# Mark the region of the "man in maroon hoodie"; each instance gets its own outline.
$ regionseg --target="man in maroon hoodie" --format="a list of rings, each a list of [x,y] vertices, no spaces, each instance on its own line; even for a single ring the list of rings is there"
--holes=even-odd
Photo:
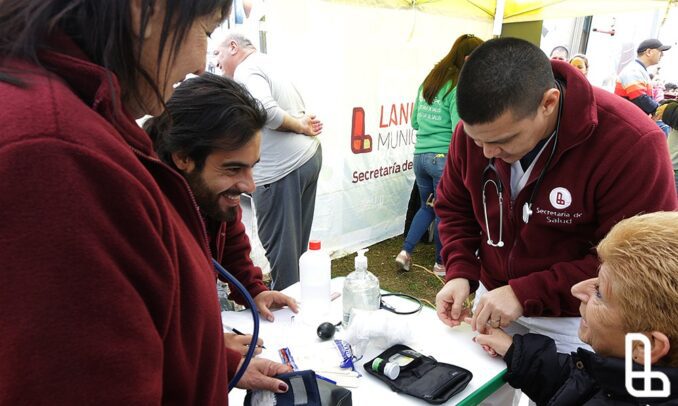
[[[631,103],[590,85],[586,79],[567,63],[549,60],[538,47],[520,39],[505,38],[488,41],[472,54],[462,70],[457,91],[457,105],[462,122],[457,126],[443,177],[439,185],[435,210],[441,219],[439,228],[447,282],[436,298],[438,317],[452,327],[463,321],[469,310],[462,307],[471,292],[477,290],[475,311],[471,322],[473,329],[484,332],[487,326],[506,328],[510,332],[535,332],[553,337],[560,351],[568,352],[584,345],[577,337],[579,304],[570,294],[571,285],[596,276],[599,264],[594,247],[618,221],[642,212],[676,209],[678,205],[665,137],[655,124]]]
[[[197,77],[185,80],[175,90],[167,105],[164,113],[145,122],[143,127],[154,140],[155,148],[161,160],[181,173],[189,184],[206,224],[210,249],[215,259],[243,285],[252,297],[261,316],[272,322],[274,317],[269,308],[287,306],[296,312],[298,306],[294,299],[280,292],[269,290],[264,284],[261,269],[255,266],[250,258],[251,246],[241,219],[240,195],[254,191],[253,169],[260,159],[261,130],[266,120],[266,112],[262,105],[243,87],[230,79],[209,73],[204,73]],[[251,341],[251,336],[225,333],[224,338],[227,346],[245,354]],[[239,291],[231,286],[230,298],[243,305],[247,304]],[[255,353],[261,352],[260,346]],[[260,338],[259,345],[264,345]]]

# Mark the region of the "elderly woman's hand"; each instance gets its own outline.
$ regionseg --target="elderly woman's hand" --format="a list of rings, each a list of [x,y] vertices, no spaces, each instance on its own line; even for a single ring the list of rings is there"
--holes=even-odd
[[[474,341],[482,346],[485,351],[492,356],[504,356],[512,344],[513,342],[513,338],[501,329],[489,327],[486,330],[486,334],[480,334],[474,337]]]

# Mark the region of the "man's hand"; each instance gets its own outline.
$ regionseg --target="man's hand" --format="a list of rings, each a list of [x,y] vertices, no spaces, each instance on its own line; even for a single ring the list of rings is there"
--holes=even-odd
[[[280,308],[287,305],[293,312],[298,313],[298,304],[294,299],[280,292],[274,291],[263,291],[254,298],[254,301],[260,315],[270,322],[274,322],[274,317],[270,309],[273,308]]]
[[[224,333],[224,341],[225,347],[230,348],[241,353],[244,356],[247,352],[252,339],[252,335],[239,335],[232,333]],[[254,355],[258,355],[262,352],[263,340],[260,338],[258,338],[257,343],[257,347],[255,348]]]
[[[308,136],[315,136],[319,135],[322,131],[323,125],[321,121],[317,119],[315,115],[311,114],[304,114],[299,120],[302,127],[302,133]]]
[[[455,278],[446,283],[436,296],[436,308],[439,319],[445,324],[451,327],[458,326],[469,313],[469,308],[463,308],[465,300],[469,297],[470,289],[469,280],[462,278]]]
[[[291,372],[293,370],[288,366],[265,359],[253,358],[250,362],[244,374],[236,386],[241,389],[266,390],[278,393],[284,393],[289,389],[286,383],[278,379],[272,378],[274,376],[283,373]],[[239,367],[244,362],[241,361]]]
[[[523,308],[521,304],[510,286],[507,285],[488,292],[481,296],[478,302],[471,324],[473,330],[485,334],[488,326],[494,328],[505,327],[523,315]]]
[[[492,356],[501,355],[503,358],[513,342],[513,338],[500,329],[489,327],[488,326],[486,334],[480,334],[473,339],[473,341],[481,345],[485,351]],[[466,320],[470,325],[471,319]]]

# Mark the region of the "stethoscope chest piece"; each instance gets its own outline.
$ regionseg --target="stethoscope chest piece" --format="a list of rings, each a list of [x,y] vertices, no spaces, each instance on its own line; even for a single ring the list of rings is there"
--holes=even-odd
[[[524,223],[527,224],[529,221],[530,216],[533,214],[533,210],[531,208],[531,204],[526,202],[523,206],[522,211],[522,218]]]

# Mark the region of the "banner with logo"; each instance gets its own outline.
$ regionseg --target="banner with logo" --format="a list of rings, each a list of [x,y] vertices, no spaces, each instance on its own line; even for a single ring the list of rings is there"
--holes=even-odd
[[[491,36],[491,22],[436,16],[423,14],[413,9],[398,10],[373,8],[311,0],[267,0],[265,31],[268,54],[287,69],[304,100],[308,111],[317,115],[325,126],[320,138],[323,150],[323,167],[319,181],[312,238],[322,240],[324,248],[337,257],[402,233],[408,202],[414,181],[412,156],[417,135],[411,126],[412,110],[418,87],[435,63],[445,56],[458,36],[465,33],[472,33],[486,39]]]

